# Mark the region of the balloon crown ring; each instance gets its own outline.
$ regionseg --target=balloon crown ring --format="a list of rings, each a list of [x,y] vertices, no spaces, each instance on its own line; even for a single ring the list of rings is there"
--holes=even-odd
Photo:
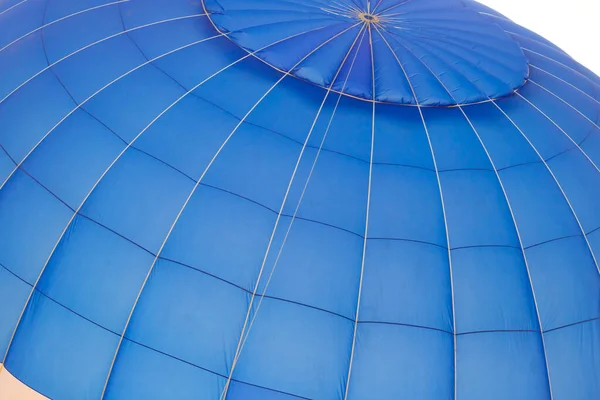
[[[364,22],[369,23],[378,23],[380,20],[380,18],[376,15],[371,14],[367,13],[359,13],[358,16],[359,19]]]

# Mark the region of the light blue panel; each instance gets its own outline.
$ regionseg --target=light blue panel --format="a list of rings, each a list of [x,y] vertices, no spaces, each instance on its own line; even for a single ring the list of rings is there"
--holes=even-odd
[[[485,146],[496,168],[500,170],[511,166],[540,161],[539,157],[515,127],[493,103],[488,102],[482,104],[464,107],[462,108],[473,125],[476,133]]]
[[[6,361],[6,367],[15,377],[28,386],[50,398],[69,399],[99,399],[117,345],[118,335],[102,328],[84,319],[37,292],[32,298],[15,337]]]
[[[340,397],[347,372],[353,332],[353,322],[331,314],[299,305],[272,299],[265,299],[262,303],[239,360],[233,376],[237,380],[264,387],[309,398],[327,399]],[[255,310],[258,305],[255,301]]]
[[[135,147],[161,160],[195,179],[199,178],[238,122],[234,117],[213,105],[195,96],[187,96],[154,124],[136,141]]]
[[[203,183],[228,191],[277,211],[280,209],[301,151],[302,146],[295,142],[266,130],[249,124],[244,124],[237,129],[213,163],[204,178]]]
[[[98,118],[112,130],[129,142],[137,136],[162,112],[174,103],[185,91],[164,74],[151,65],[147,65],[128,75],[126,79],[119,80],[95,96],[85,105],[85,109]]]
[[[194,267],[249,290],[253,290],[275,222],[276,214],[252,202],[216,189],[200,186],[189,202],[162,253],[163,257]]]
[[[4,355],[9,342],[31,290],[31,286],[25,282],[8,270],[4,266],[0,265],[0,301],[3,305],[0,311],[0,352]]]
[[[62,20],[58,23],[47,26],[42,33],[43,40],[49,61],[51,63],[89,44],[114,34],[123,30],[119,13],[118,4],[108,6],[94,9]]]
[[[300,397],[265,388],[234,381],[232,381],[228,389],[227,398],[231,400],[295,400],[300,398]]]
[[[540,334],[536,332],[491,332],[469,335],[465,335],[457,337],[457,398],[468,400],[477,400],[481,399],[500,400],[508,399],[521,400],[546,400],[550,398],[548,379],[544,356],[544,350]]]
[[[565,199],[551,174],[543,164],[539,163],[515,167],[500,172],[500,177],[503,183],[514,214],[524,247],[528,247],[551,240],[563,237],[581,234],[581,231]]]
[[[592,258],[586,242],[582,237],[573,237],[550,242],[526,250],[527,257],[537,299],[542,325],[545,331],[567,325],[583,321],[600,316],[600,276]]]
[[[423,108],[423,114],[431,141],[437,164],[437,168],[441,171],[459,169],[491,169],[489,160],[472,128],[462,113],[460,109],[456,108],[447,109],[443,108]]]
[[[247,53],[237,59],[228,60],[220,68],[216,68],[207,76],[219,72],[215,76],[198,88],[195,93],[227,111],[239,118],[243,118],[278,81],[283,75],[255,58],[250,56]],[[244,82],[244,85],[230,84],[233,82]],[[232,66],[222,71],[220,70],[228,65]],[[234,65],[230,65],[238,60],[242,60]],[[287,77],[283,79],[295,79]]]
[[[212,25],[205,15],[164,22],[158,22],[153,25],[144,27],[130,31],[126,34],[130,39],[143,53],[148,59],[152,59],[172,50],[193,42],[206,38],[214,36],[216,33]],[[165,21],[162,18],[158,21]]]
[[[57,62],[52,68],[73,97],[81,103],[110,83],[120,78],[125,80],[128,72],[143,64],[146,60],[139,52],[131,41],[123,34],[92,45]],[[114,57],[113,54],[119,54],[119,57]]]
[[[575,213],[585,232],[587,232],[600,227],[600,214],[598,211],[598,200],[600,197],[600,172],[592,162],[578,149],[573,150],[563,154],[553,159],[548,162],[549,167],[551,168],[570,203]],[[600,131],[592,133],[600,137]]]
[[[516,247],[520,246],[511,214],[504,194],[495,173],[490,171],[469,171],[448,171],[440,174],[440,179],[443,190],[450,241],[450,247],[455,248],[470,246],[499,245]]]
[[[300,219],[287,218],[281,218],[277,232],[278,239],[272,244],[258,291],[259,295],[263,293],[270,275],[271,279],[265,295],[299,303],[333,312],[344,316],[351,320],[355,319],[357,298],[363,251],[363,239],[351,233],[325,225]],[[289,233],[286,242],[282,243],[288,229]]]
[[[361,161],[330,152],[321,152],[298,213],[298,217],[312,220],[344,229],[359,235],[364,235],[366,216],[369,166]],[[286,212],[293,213],[296,204],[292,203],[286,208]]]
[[[376,108],[376,123],[375,127],[376,145],[374,151],[374,163],[406,165],[434,170],[431,152],[421,117],[417,109],[412,107],[396,107],[392,105],[378,104]]]
[[[103,173],[124,148],[126,144],[87,113],[81,110],[77,111],[44,140],[37,149],[23,164],[23,168],[48,189],[71,207],[76,210],[83,200]]]
[[[115,332],[122,332],[126,321],[154,257],[134,244],[82,216],[77,216],[62,240],[44,272],[38,286],[40,291],[86,318]]]
[[[0,232],[0,263],[27,282],[32,284],[37,280],[38,276],[71,217],[74,212],[49,193],[22,171],[17,171],[0,192],[0,224],[3,228]]]
[[[573,143],[550,121],[541,113],[519,96],[512,96],[497,101],[498,106],[502,109],[520,130],[529,140],[545,160],[573,147]]]
[[[447,249],[432,245],[407,241],[381,240],[369,240],[367,250],[364,271],[359,321],[405,324],[438,329],[452,332],[452,315],[450,273]]]
[[[369,222],[369,238],[378,238],[401,239],[425,242],[446,247],[447,241],[438,183],[435,172],[416,168],[398,166],[374,165],[371,186],[371,198]]]
[[[106,226],[152,252],[158,251],[194,186],[194,182],[180,173],[151,157],[134,149],[129,149],[104,177],[82,208],[82,213],[92,219]]]
[[[239,288],[190,268],[161,259],[155,266],[137,305],[125,337],[131,340],[190,363],[223,375],[228,373],[229,359],[233,359],[241,330],[247,311],[250,294]]]
[[[159,400],[171,398],[185,400],[213,400],[219,398],[225,383],[226,379],[211,372],[148,348],[125,339],[122,344],[104,398],[108,400],[123,400],[138,399]]]
[[[0,105],[0,119],[2,123],[0,133],[0,143],[15,160],[21,161],[47,133],[76,106],[50,70],[46,71],[16,92]]]
[[[539,331],[539,326],[529,278],[521,249],[517,249],[501,247],[477,247],[457,250],[452,250],[452,261],[454,284],[454,296],[456,316],[456,328],[458,333],[463,333],[500,330],[528,330]],[[511,310],[510,314],[505,310]]]
[[[453,336],[447,333],[419,328],[378,324],[359,324],[358,335],[348,396],[349,400],[371,399],[376,400],[399,399],[412,399],[433,400],[453,398],[454,381],[453,362]]]
[[[585,400],[600,397],[600,382],[597,378],[600,374],[600,349],[597,345],[600,341],[600,320],[596,320],[545,333],[546,348],[551,375],[554,399],[559,400]]]
[[[25,38],[6,51],[0,52],[0,68],[3,72],[3,78],[0,82],[0,100],[27,80],[47,66],[47,62],[45,57],[43,51],[40,33],[37,32]],[[2,20],[0,15],[0,22]]]

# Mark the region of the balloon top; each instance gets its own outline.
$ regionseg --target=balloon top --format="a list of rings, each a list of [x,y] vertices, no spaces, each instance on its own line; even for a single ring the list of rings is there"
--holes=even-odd
[[[529,72],[526,58],[518,44],[499,26],[473,9],[471,0],[340,0],[336,1],[314,0],[205,0],[205,8],[215,27],[240,46],[273,67],[314,84],[364,100],[408,105],[447,106],[476,103],[509,95],[525,83]]]

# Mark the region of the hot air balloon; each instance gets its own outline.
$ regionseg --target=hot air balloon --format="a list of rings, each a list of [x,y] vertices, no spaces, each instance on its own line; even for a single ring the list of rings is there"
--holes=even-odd
[[[0,13],[0,399],[395,400],[588,400],[600,398],[600,79],[555,45],[473,0],[1,0]]]

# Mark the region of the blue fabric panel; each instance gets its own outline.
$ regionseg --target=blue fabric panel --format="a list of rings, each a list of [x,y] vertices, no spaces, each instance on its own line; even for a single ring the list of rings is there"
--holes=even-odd
[[[438,168],[440,171],[460,169],[490,169],[490,162],[474,132],[466,119],[458,108],[447,109],[437,108],[424,108],[423,113],[430,137]]]
[[[134,244],[82,216],[77,216],[69,228],[46,268],[37,288],[50,297],[88,319],[114,332],[122,332],[132,306],[154,257]]]
[[[351,320],[355,319],[358,289],[359,285],[364,239],[349,232],[334,228],[326,225],[295,218],[293,222],[288,216],[280,220],[276,237],[271,247],[258,291],[259,295],[264,293],[268,296],[308,305],[341,315]],[[283,241],[289,228],[289,233],[284,245]],[[264,291],[270,276],[271,278],[266,292]]]
[[[358,330],[358,339],[349,389],[348,400],[358,400],[368,398],[373,400],[396,399],[414,399],[433,400],[453,398],[454,379],[453,352],[453,339],[451,334],[427,329],[381,324],[360,324]]]
[[[43,43],[49,62],[52,63],[86,45],[114,34],[123,30],[119,12],[118,4],[98,8],[70,17],[43,29],[42,33]]]
[[[146,61],[133,44],[125,35],[119,35],[93,45],[66,57],[52,66],[52,70],[77,102],[81,103],[112,82],[133,69],[141,65]],[[110,56],[117,53],[121,55],[118,58]]]
[[[247,311],[250,294],[239,288],[193,269],[165,260],[159,260],[155,266],[137,305],[126,335],[131,340],[184,361],[223,375],[227,375],[229,363],[235,353],[242,325]]]
[[[229,387],[227,398],[231,400],[294,400],[299,399],[299,397],[276,391],[269,389],[243,383],[232,381]]]
[[[438,183],[435,172],[421,169],[400,166],[374,165],[371,188],[371,208],[369,224],[369,238],[405,239],[424,242],[446,247],[447,241]]]
[[[539,332],[491,332],[469,335],[465,335],[457,337],[457,398],[469,400],[483,399],[498,400],[504,399],[527,400],[544,400],[550,398],[549,388],[544,356],[544,350]]]
[[[47,1],[29,1],[0,16],[0,47],[4,47],[41,26],[46,6]],[[10,46],[16,45],[16,42]],[[19,40],[26,40],[24,38]]]
[[[213,400],[219,397],[225,384],[226,379],[198,367],[161,353],[125,339],[122,344],[104,398],[108,400],[121,400],[140,399],[159,400],[171,398],[186,400]]]
[[[249,124],[244,124],[238,128],[213,163],[204,178],[203,183],[228,191],[277,211],[280,209],[283,200],[302,147],[297,143],[266,130]]]
[[[496,106],[491,103],[482,103],[484,104],[470,106],[462,108],[473,125],[477,133],[490,155],[496,168],[499,170],[513,166],[528,163],[539,162],[539,157],[523,136],[518,131],[513,124]]]
[[[198,179],[202,174],[220,147],[239,121],[226,112],[195,96],[187,96],[154,124],[136,141],[135,147],[173,167],[194,179]]]
[[[127,37],[149,60],[157,57],[172,50],[204,38],[215,36],[215,32],[212,25],[205,15],[199,15],[182,19],[178,19],[166,22],[160,22],[167,20],[162,18],[152,25],[133,30],[127,32]]]
[[[554,398],[558,400],[583,400],[597,398],[600,394],[600,382],[597,378],[600,373],[599,367],[600,355],[600,350],[597,345],[600,340],[600,320],[596,319],[582,324],[578,324],[544,334],[552,382]]]
[[[150,124],[154,118],[177,100],[185,91],[164,74],[151,65],[147,65],[128,75],[126,79],[121,79],[96,95],[85,104],[85,109],[98,118],[108,127],[128,142],[132,140]]]
[[[600,316],[600,276],[592,258],[586,242],[582,237],[574,237],[549,242],[526,250],[527,257],[537,299],[542,325],[545,330],[553,329],[570,324],[583,321]]]
[[[3,306],[0,312],[0,352],[4,355],[18,320],[24,307],[31,290],[31,286],[9,271],[4,266],[0,265],[0,300]]]
[[[421,117],[417,109],[413,107],[397,107],[383,104],[376,107],[376,123],[375,127],[376,145],[374,151],[374,163],[405,165],[434,170],[433,160]]]
[[[555,175],[574,211],[585,232],[591,231],[600,227],[600,216],[597,211],[598,209],[598,198],[600,198],[600,172],[592,162],[578,149],[573,150],[563,154],[549,161],[548,164]]]
[[[204,13],[203,9],[201,4],[187,0],[154,0],[150,2],[142,1],[135,1],[125,2],[120,5],[125,26],[129,28],[170,18],[175,18],[195,14]]]
[[[0,82],[0,99],[2,99],[24,82],[31,77],[47,66],[47,62],[43,51],[40,33],[36,32],[23,39],[8,51],[0,52],[0,68],[3,72],[3,78]]]
[[[339,398],[343,389],[342,385],[346,378],[353,331],[353,322],[322,311],[278,300],[265,298],[262,303],[241,355],[233,376],[237,380],[308,398]],[[258,305],[255,301],[255,310]]]
[[[50,398],[73,399],[96,399],[100,397],[119,336],[86,320],[36,291],[30,302],[15,337],[6,361],[6,368],[21,381],[38,392],[44,393]]]
[[[541,157],[546,160],[572,148],[573,144],[569,138],[541,113],[520,97],[511,97],[496,101],[499,106],[518,127],[523,135],[530,141],[532,146],[540,153]]]
[[[450,171],[439,174],[444,197],[450,241],[450,246],[454,248],[470,246],[501,245],[519,247],[519,242],[510,211],[496,174],[490,171]]]
[[[7,179],[14,170],[16,166],[16,162],[12,159],[10,157],[4,150],[5,149],[0,149],[0,181],[3,182]]]
[[[452,298],[450,280],[450,269],[447,249],[432,245],[408,241],[386,240],[369,240],[367,250],[364,271],[359,321],[405,324],[440,329],[448,332],[452,332]]]
[[[82,110],[78,110],[67,119],[45,139],[23,164],[23,168],[50,191],[74,209],[78,207],[105,170],[124,148],[126,144],[95,119]]]
[[[3,228],[0,234],[0,263],[27,282],[33,285],[71,217],[73,212],[22,171],[17,171],[0,192],[0,224]]]
[[[524,247],[527,247],[563,237],[581,234],[581,231],[565,199],[556,183],[547,169],[543,164],[538,163],[515,167],[500,172],[500,176],[506,190],[509,201],[513,210]]]
[[[65,17],[74,18],[81,13],[94,13],[95,8],[102,10],[103,8],[118,8],[119,4],[109,4],[114,2],[114,0],[79,0],[75,2],[62,2],[48,1],[46,10],[45,11],[45,24]],[[74,14],[75,16],[69,17]],[[106,5],[105,7],[101,6]]]
[[[194,267],[251,291],[253,290],[275,222],[276,214],[265,208],[240,197],[212,188],[200,186],[189,202],[162,253],[163,257]]]
[[[81,212],[88,217],[126,237],[151,252],[158,251],[194,185],[192,180],[155,159],[135,149],[128,149],[104,177],[83,206]]]
[[[0,105],[0,118],[2,122],[2,128],[0,132],[0,143],[14,159],[20,162],[49,131],[68,113],[73,109],[74,103],[51,71],[46,71],[16,92]]]
[[[521,248],[493,247],[477,247],[452,250],[452,261],[454,284],[454,295],[457,333],[464,333],[499,330],[525,330],[540,331],[531,286]],[[509,315],[505,310],[513,310]]]
[[[314,170],[298,213],[298,217],[312,220],[350,231],[358,235],[364,235],[366,217],[369,165],[356,159],[329,152],[322,152]],[[285,211],[290,214],[297,204],[289,204]]]

